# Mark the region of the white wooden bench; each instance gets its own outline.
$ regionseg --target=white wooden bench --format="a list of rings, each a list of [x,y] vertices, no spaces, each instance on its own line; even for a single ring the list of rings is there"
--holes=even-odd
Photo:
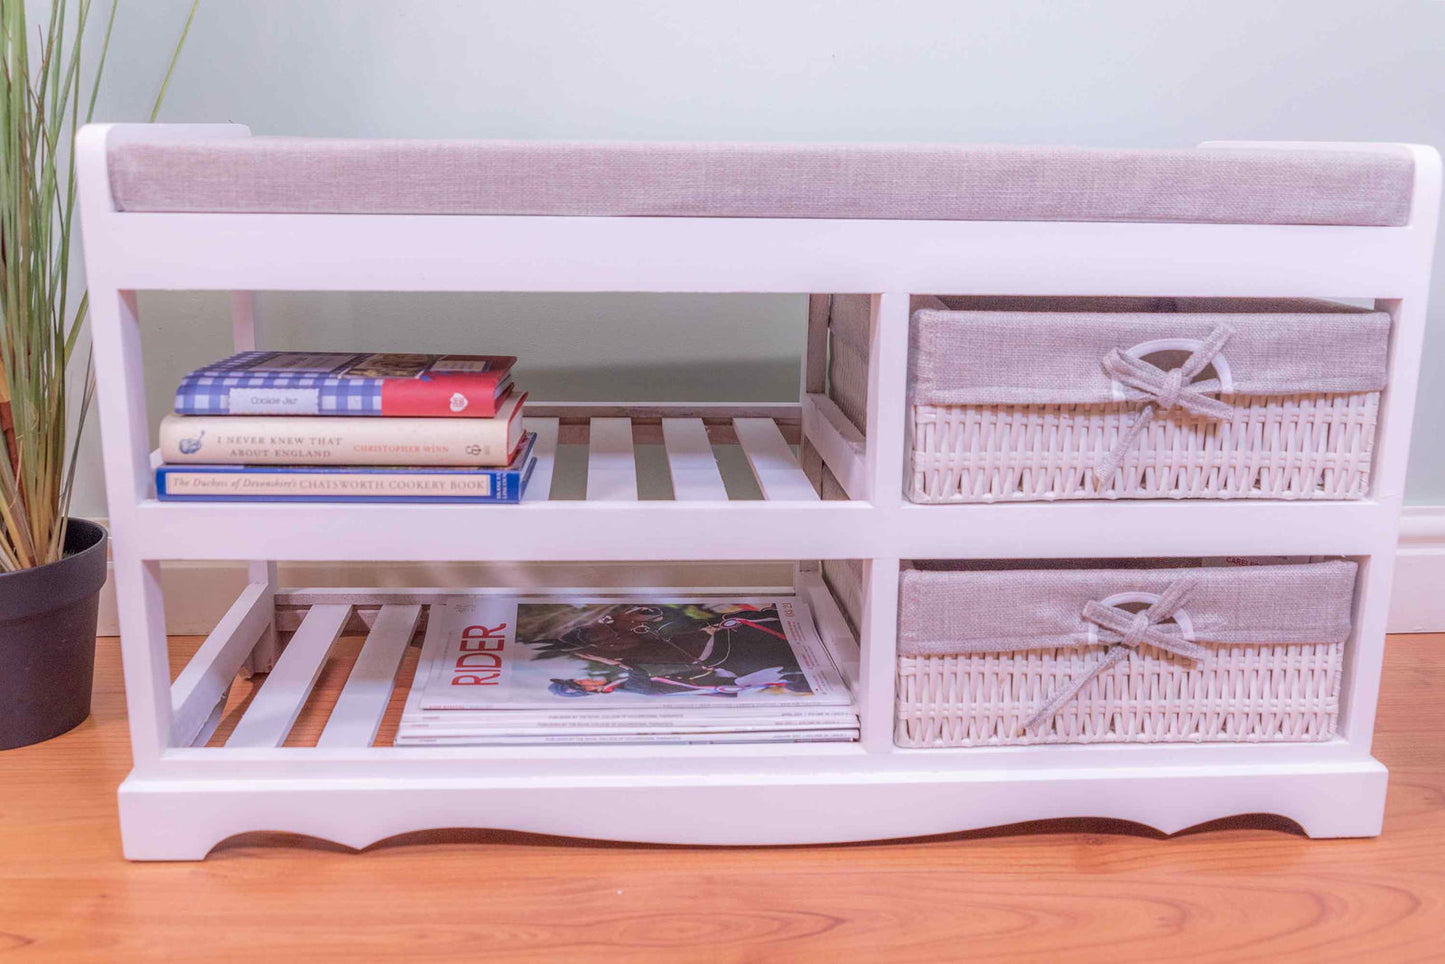
[[[356,846],[424,827],[480,826],[599,838],[711,844],[798,843],[924,835],[1052,817],[1114,817],[1172,831],[1238,813],[1281,813],[1317,837],[1378,833],[1387,777],[1370,748],[1439,197],[1439,158],[1430,148],[1382,145],[1223,144],[1172,152],[802,145],[709,146],[327,141],[251,137],[242,126],[94,125],[79,135],[80,191],[135,769],[119,791],[126,855],[138,859],[201,858],[221,839],[249,830],[293,831]],[[275,290],[796,292],[813,294],[798,403],[793,405],[528,405],[542,460],[522,506],[165,504],[154,499],[136,291],[155,289],[233,291],[236,348],[254,348],[259,336],[250,293]],[[919,294],[1361,298],[1390,313],[1394,325],[1370,497],[1356,501],[914,505],[903,498],[909,298]],[[899,573],[904,560],[1233,555],[1346,555],[1362,564],[1339,736],[1321,743],[899,749],[892,738]],[[863,737],[856,744],[406,748],[372,745],[403,649],[442,590],[315,590],[278,584],[277,560],[783,560],[797,563],[794,590],[817,608],[823,633],[856,685]],[[168,674],[159,576],[161,560],[251,560],[252,582],[174,684]],[[852,419],[828,393],[829,292],[862,294],[867,406]],[[282,747],[337,634],[364,623],[370,636],[317,746]],[[208,746],[231,681],[249,660],[265,668],[285,635],[290,640],[225,746]],[[551,500],[557,442],[588,443],[586,500]],[[638,500],[633,444],[665,445],[674,498]],[[741,445],[763,498],[737,498],[718,473],[711,445]]]

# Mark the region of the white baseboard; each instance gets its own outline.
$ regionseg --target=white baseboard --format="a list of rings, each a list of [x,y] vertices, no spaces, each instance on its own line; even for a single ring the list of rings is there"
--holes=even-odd
[[[670,586],[785,585],[791,581],[791,567],[783,563],[657,563],[642,567],[636,564],[434,564],[426,563],[282,564],[283,583],[296,586],[479,586],[558,587],[638,585]],[[1388,629],[1394,633],[1445,632],[1445,506],[1410,506],[1405,509]],[[247,579],[243,563],[194,562],[163,567],[167,630],[174,634],[207,634],[242,589]],[[118,632],[112,584],[108,581],[101,597],[100,634],[113,635]]]
[[[1388,625],[1389,631],[1395,633],[1445,632],[1445,506],[1408,506],[1404,513]]]

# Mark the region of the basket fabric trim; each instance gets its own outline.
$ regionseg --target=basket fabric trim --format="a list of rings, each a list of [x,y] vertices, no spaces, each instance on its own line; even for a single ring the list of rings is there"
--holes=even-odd
[[[910,355],[912,404],[919,405],[1102,403],[1127,398],[1102,362],[1112,352],[1163,339],[1203,342],[1220,326],[1233,329],[1223,353],[1233,379],[1228,391],[1249,395],[1375,392],[1385,387],[1390,316],[1340,305],[1338,312],[1319,312],[1311,304],[1296,311],[1272,313],[1188,312],[1111,313],[1083,311],[946,311],[923,309],[913,313]]]
[[[1091,680],[1132,655],[1140,645],[1146,644],[1191,660],[1198,660],[1208,655],[1208,650],[1186,639],[1176,623],[1171,632],[1164,624],[1180,612],[1196,586],[1195,579],[1185,577],[1174,581],[1145,609],[1136,613],[1103,601],[1090,601],[1084,606],[1083,618],[1117,641],[1099,660],[1071,679],[1044,700],[1039,707],[1021,726],[1026,730],[1052,718],[1065,704],[1073,700]]]
[[[1178,367],[1166,370],[1114,347],[1103,359],[1103,367],[1115,381],[1122,385],[1126,396],[1144,398],[1145,403],[1129,427],[1110,451],[1094,468],[1095,481],[1102,487],[1110,485],[1123,461],[1141,434],[1158,412],[1169,412],[1179,409],[1190,415],[1217,420],[1228,420],[1234,414],[1230,405],[1214,396],[1223,391],[1220,378],[1195,380],[1213,362],[1233,333],[1233,328],[1221,325],[1216,327]]]
[[[1088,605],[1127,591],[1163,595],[1179,580],[1192,581],[1186,608],[1197,641],[1228,644],[1325,643],[1343,642],[1350,634],[1356,563],[1340,560],[1312,564],[1120,570],[1096,569],[1025,569],[978,571],[904,569],[900,577],[899,655],[908,656],[1011,652],[1091,645],[1090,624],[1083,616]]]

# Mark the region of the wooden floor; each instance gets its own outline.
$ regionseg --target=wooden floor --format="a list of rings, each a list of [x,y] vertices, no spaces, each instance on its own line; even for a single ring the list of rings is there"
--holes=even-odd
[[[227,842],[202,864],[129,864],[120,857],[113,794],[129,763],[116,642],[101,640],[94,717],[78,730],[42,746],[0,753],[0,961],[333,960],[355,964],[381,960],[849,962],[853,961],[1248,962],[1445,961],[1445,636],[1395,637],[1389,649],[1376,754],[1392,769],[1389,813],[1381,839],[1313,842],[1269,819],[1235,821],[1167,838],[1111,822],[1054,823],[907,842],[781,849],[700,849],[603,844],[490,832],[443,832],[398,839],[359,853],[311,841],[255,835]]]

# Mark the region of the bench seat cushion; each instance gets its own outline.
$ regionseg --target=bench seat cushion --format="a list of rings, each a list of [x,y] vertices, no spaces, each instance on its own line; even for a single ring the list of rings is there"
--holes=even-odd
[[[118,210],[138,212],[196,212],[422,214],[1176,222],[1383,226],[1408,222],[1414,164],[1406,152],[1206,148],[1182,150],[1117,150],[984,146],[841,144],[725,144],[384,140],[353,140],[255,136],[115,144],[110,151],[112,190]]]

